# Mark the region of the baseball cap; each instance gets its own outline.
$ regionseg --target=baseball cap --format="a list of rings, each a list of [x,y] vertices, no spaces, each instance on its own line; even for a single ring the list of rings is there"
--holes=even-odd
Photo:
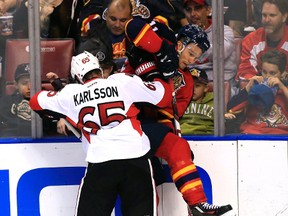
[[[205,71],[205,70],[198,68],[192,67],[194,68],[190,68],[189,71],[193,77],[193,78],[198,79],[201,83],[206,84],[208,84],[208,77]]]
[[[202,6],[207,5],[209,4],[204,0],[183,0],[183,4],[184,6],[189,2],[193,2],[199,5],[204,5]]]
[[[248,100],[251,105],[257,107],[261,108],[264,112],[269,112],[271,109],[275,101],[275,97],[272,89],[268,86],[264,84],[256,84],[252,86],[248,94]]]
[[[17,82],[21,77],[27,75],[25,76],[29,76],[30,74],[30,68],[29,63],[24,63],[19,65],[18,65],[15,72],[14,77],[15,81]]]

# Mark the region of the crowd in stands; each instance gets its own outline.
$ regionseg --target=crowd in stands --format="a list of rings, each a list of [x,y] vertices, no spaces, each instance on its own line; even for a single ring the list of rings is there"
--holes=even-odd
[[[41,39],[58,39],[73,38],[75,45],[75,55],[87,50],[97,57],[106,74],[121,72],[126,61],[128,52],[131,47],[127,47],[125,29],[127,22],[133,17],[144,19],[148,23],[152,21],[164,23],[170,27],[176,35],[181,27],[188,24],[195,24],[202,28],[208,36],[210,47],[204,55],[199,56],[193,52],[196,57],[195,61],[187,65],[194,79],[194,86],[191,92],[195,94],[200,87],[203,94],[200,99],[193,98],[181,121],[184,135],[194,135],[213,134],[213,94],[209,88],[209,84],[213,83],[213,58],[212,51],[213,47],[212,30],[212,0],[160,0],[156,1],[138,0],[131,0],[132,12],[118,1],[102,0],[55,0],[45,1],[39,0],[40,8],[40,29]],[[224,102],[227,107],[225,116],[226,126],[226,134],[233,133],[255,134],[260,133],[287,134],[288,127],[286,111],[287,98],[288,70],[288,4],[287,0],[224,0],[225,11],[224,18],[224,80],[229,83],[229,101]],[[0,89],[1,103],[7,99],[6,90],[5,69],[8,61],[5,57],[7,39],[28,39],[28,15],[27,0],[6,0],[5,3],[0,0],[0,17],[13,15],[13,35],[0,34],[0,59],[2,59],[2,73],[0,73]],[[272,87],[277,86],[277,92],[271,100],[275,103],[258,115],[257,119],[252,123],[268,130],[248,130],[249,115],[256,114],[250,110],[252,100],[248,98],[254,85],[258,87],[263,81],[263,77],[268,79],[265,86]],[[209,126],[203,127],[202,132],[196,131],[196,124],[193,120],[196,116]],[[274,56],[286,56],[285,67],[281,68],[284,60],[272,62],[266,60],[268,55],[274,60]],[[270,75],[277,78],[277,82],[264,72],[272,73],[273,69],[280,73]],[[206,111],[200,112],[198,107],[205,106]],[[3,128],[6,120],[1,118],[0,120]],[[66,76],[59,79],[66,79],[70,75],[68,70]],[[0,25],[0,33],[3,27],[3,21]],[[2,138],[11,134],[1,134]],[[277,53],[270,51],[277,49]],[[243,102],[243,95],[247,96]],[[280,99],[284,105],[279,104]],[[207,111],[209,106],[212,111]],[[274,69],[273,65],[279,67]]]

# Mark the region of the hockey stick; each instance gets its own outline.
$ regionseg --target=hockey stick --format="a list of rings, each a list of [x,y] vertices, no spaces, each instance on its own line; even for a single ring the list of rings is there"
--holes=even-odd
[[[81,140],[81,135],[69,122],[65,119],[64,118],[64,122],[67,127],[77,138]]]

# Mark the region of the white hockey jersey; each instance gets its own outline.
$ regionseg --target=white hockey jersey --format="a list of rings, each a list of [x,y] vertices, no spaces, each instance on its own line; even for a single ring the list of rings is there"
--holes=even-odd
[[[134,104],[136,102],[147,102],[162,108],[171,105],[172,97],[170,86],[165,83],[157,81],[151,82],[144,82],[137,76],[127,75],[123,73],[108,76],[108,80],[99,78],[91,80],[84,84],[68,84],[60,92],[48,91],[40,91],[31,98],[30,103],[31,108],[36,111],[43,111],[47,110],[62,114],[64,114],[69,122],[76,127],[81,130],[83,147],[86,152],[86,162],[97,163],[117,159],[124,159],[141,157],[149,151],[150,147],[148,138],[141,129],[141,125],[137,117],[139,111]]]

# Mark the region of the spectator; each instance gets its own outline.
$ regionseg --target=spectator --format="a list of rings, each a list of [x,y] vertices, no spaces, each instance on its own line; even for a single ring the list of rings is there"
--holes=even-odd
[[[98,38],[103,41],[112,48],[113,54],[113,61],[115,62],[116,70],[120,70],[126,58],[125,51],[125,25],[128,20],[132,18],[131,11],[132,13],[132,7],[129,0],[113,0],[111,1],[90,1],[81,8],[79,15],[77,26],[77,30],[79,37],[76,44],[76,51],[80,45],[80,47],[85,43],[87,44],[94,40],[94,37]],[[88,50],[92,53],[93,46]],[[78,52],[79,53],[84,50],[80,48]],[[92,44],[96,44],[92,42]]]
[[[18,65],[16,69],[14,77],[16,90],[12,95],[2,96],[0,104],[0,119],[1,123],[0,128],[0,137],[31,137],[31,109],[29,105],[30,95],[30,68],[28,63]],[[44,135],[56,134],[56,123],[49,121],[51,120],[44,119],[43,122]]]
[[[110,36],[112,40],[113,59],[116,63],[118,71],[122,66],[126,58],[126,53],[125,55],[126,50],[125,41],[125,26],[128,20],[132,19],[130,1],[128,0],[114,0],[109,4],[107,8],[106,19],[106,24],[110,32]]]
[[[186,22],[183,18],[183,12],[175,13],[175,12],[182,8],[179,5],[179,0],[176,0],[171,2],[166,0],[156,1],[151,1],[143,0],[139,1],[121,0],[114,0],[110,1],[104,1],[100,3],[99,1],[89,1],[81,10],[78,25],[81,25],[81,35],[89,35],[89,31],[95,32],[98,27],[102,29],[101,25],[105,20],[110,33],[110,34],[106,39],[107,41],[111,40],[113,51],[113,58],[119,72],[126,58],[125,51],[126,51],[125,42],[125,25],[128,20],[132,18],[132,14],[135,17],[140,17],[146,20],[150,21],[156,17],[169,24],[173,29],[177,29]]]
[[[208,35],[208,39],[210,43],[210,48],[202,58],[198,60],[195,64],[198,68],[203,69],[206,71],[209,80],[213,80],[213,56],[212,25],[212,20],[210,16],[211,14],[211,6],[204,0],[184,0],[183,2],[185,15],[189,23],[197,25],[203,28]],[[234,80],[237,68],[236,63],[236,51],[234,41],[234,34],[232,29],[228,26],[224,25],[224,80],[229,81],[231,86],[231,91],[232,89],[231,95],[235,94],[238,89],[237,85]]]
[[[17,0],[6,0],[4,1],[0,1],[0,16],[2,16],[6,14],[11,12],[16,9],[17,5]]]
[[[275,49],[285,53],[288,59],[288,46],[284,45],[288,42],[288,27],[285,22],[286,22],[288,14],[288,4],[287,0],[263,0],[261,10],[262,8],[262,23],[263,27],[259,28],[255,31],[249,34],[243,39],[242,46],[241,60],[236,77],[236,80],[248,80],[256,75],[258,75],[258,71],[262,71],[258,64],[262,55],[268,50]],[[286,72],[288,69],[288,63],[286,66]]]
[[[193,97],[191,102],[187,108],[184,114],[180,120],[181,130],[182,135],[195,135],[214,134],[214,101],[213,92],[209,92],[208,79],[206,72],[204,70],[196,68],[191,68],[190,71],[194,79],[194,86]]]
[[[71,65],[71,76],[76,79],[78,83],[66,85],[63,89],[53,96],[46,91],[40,92],[33,96],[30,102],[31,107],[42,116],[48,110],[58,117],[67,117],[72,125],[76,126],[82,133],[82,144],[86,152],[87,170],[80,186],[79,197],[77,203],[76,215],[111,215],[118,195],[121,199],[121,208],[123,215],[156,215],[155,185],[153,181],[151,166],[149,159],[143,157],[150,149],[149,140],[141,128],[140,122],[137,118],[138,110],[134,104],[136,102],[147,102],[163,108],[172,102],[170,85],[157,81],[150,83],[144,83],[138,76],[128,76],[122,73],[113,75],[106,79],[101,79],[102,71],[99,65],[98,59],[88,52],[84,52],[72,58]]]
[[[288,88],[284,84],[281,77],[285,70],[285,65],[287,65],[287,58],[284,53],[282,53],[276,50],[269,50],[262,55],[260,59],[261,61],[261,75],[251,77],[245,88],[240,91],[239,94],[231,98],[227,105],[228,112],[234,114],[233,118],[244,119],[240,126],[240,132],[246,134],[288,134]],[[233,126],[233,121],[229,123],[232,128]]]
[[[50,21],[50,17],[56,7],[59,7],[63,0],[49,0],[45,1],[43,0],[39,0],[40,12],[40,36],[43,38],[60,37],[57,33],[54,37],[53,32],[54,31],[51,31]],[[28,6],[28,1],[22,1],[19,7],[14,14],[13,29],[15,33],[15,37],[18,38],[28,38]],[[61,24],[60,19],[57,24]]]

